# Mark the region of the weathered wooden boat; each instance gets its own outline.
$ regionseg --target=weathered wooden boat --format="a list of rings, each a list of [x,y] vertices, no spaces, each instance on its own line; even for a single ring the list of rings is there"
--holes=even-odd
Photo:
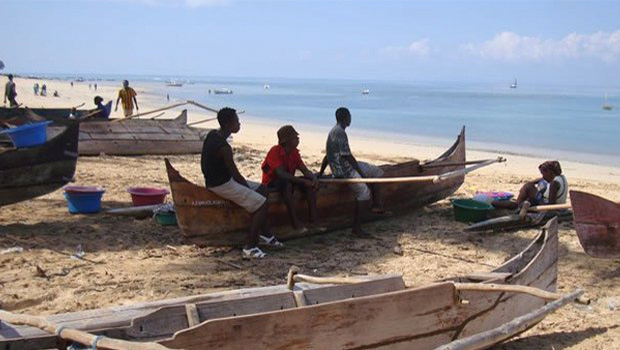
[[[60,347],[56,335],[90,345],[96,343],[98,349],[185,349],[189,350],[222,349],[484,349],[504,341],[532,327],[552,311],[578,298],[580,291],[564,296],[556,294],[558,247],[557,223],[553,219],[526,249],[493,271],[443,280],[429,285],[406,287],[400,275],[371,276],[360,278],[322,278],[300,275],[292,268],[286,285],[238,290],[126,306],[47,316],[33,321],[26,316],[0,311],[0,320],[4,321],[0,330],[0,350],[34,350]],[[47,331],[17,324],[36,324]],[[76,329],[98,335],[78,333]]]
[[[80,121],[79,150],[79,155],[98,155],[102,153],[110,155],[147,155],[197,154],[201,152],[204,135],[210,130],[192,127],[187,125],[187,110],[183,110],[179,116],[173,119],[129,119],[119,120],[113,119],[91,118]],[[69,113],[63,114],[61,109],[50,110],[46,109],[36,110],[31,110],[27,108],[20,108],[18,113],[11,118],[24,121],[53,120],[55,125],[65,125],[74,121],[66,118]],[[44,111],[44,116],[39,115],[36,111]],[[57,115],[50,111],[58,111]],[[8,118],[4,120],[12,120]]]
[[[0,121],[10,119],[17,117],[27,117],[31,112],[39,116],[49,120],[67,120],[71,112],[71,108],[24,108],[22,107],[18,108],[0,107]],[[77,116],[83,116],[88,114],[90,110],[82,109],[78,109],[76,112]]]
[[[0,206],[8,205],[47,194],[61,187],[72,180],[75,172],[78,155],[78,145],[79,123],[72,123],[66,127],[58,134],[42,145],[37,147],[5,150],[0,152]]]
[[[578,191],[570,191],[571,202],[574,213],[574,221],[575,227],[580,243],[588,255],[596,258],[611,259],[620,259],[620,204],[616,203],[595,195]]]
[[[243,243],[250,220],[247,212],[235,204],[220,197],[206,188],[189,182],[166,159],[166,166],[178,222],[182,232],[187,241],[201,245],[234,245]],[[279,194],[273,192],[269,197],[269,218],[272,231],[281,239],[288,239],[317,233],[351,226],[354,207],[354,198],[347,186],[332,184],[322,186],[317,196],[318,227],[323,229],[310,229],[306,232],[299,232],[291,228],[285,205],[281,200]],[[410,182],[385,183],[380,185],[386,209],[397,215],[443,199],[455,192],[464,181],[464,173],[442,181]],[[391,165],[381,165],[385,178],[409,176],[434,176],[452,171],[463,170],[465,166],[465,137],[464,127],[456,142],[444,153],[436,159],[422,164],[417,160]],[[294,200],[298,216],[304,221],[307,216],[307,205],[301,193],[295,193]],[[385,216],[369,214],[368,219],[377,219]]]

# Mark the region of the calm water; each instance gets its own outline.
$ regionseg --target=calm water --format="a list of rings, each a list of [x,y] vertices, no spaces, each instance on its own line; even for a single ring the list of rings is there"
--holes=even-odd
[[[181,87],[166,87],[164,83],[169,77],[129,77],[134,80],[157,82],[155,92],[176,99],[194,99],[215,107],[228,106],[246,110],[249,115],[274,120],[331,126],[334,122],[334,110],[340,106],[347,106],[353,114],[352,129],[399,134],[400,139],[413,141],[432,138],[444,144],[453,140],[463,125],[467,126],[467,137],[470,147],[531,154],[548,157],[586,161],[620,166],[620,88],[548,86],[532,86],[520,81],[518,89],[509,89],[510,79],[503,84],[475,83],[444,83],[328,80],[212,78],[182,78],[192,82]],[[235,92],[230,95],[209,94],[208,89],[227,88]],[[609,95],[609,103],[616,106],[614,110],[606,111],[601,109],[606,91]],[[365,88],[371,90],[367,96],[361,93]],[[269,84],[269,89],[264,89],[264,84]]]

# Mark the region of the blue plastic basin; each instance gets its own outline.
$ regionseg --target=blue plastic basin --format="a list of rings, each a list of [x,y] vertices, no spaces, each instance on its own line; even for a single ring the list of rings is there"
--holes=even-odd
[[[106,191],[102,189],[100,191],[82,192],[65,192],[64,195],[67,201],[68,205],[68,211],[73,214],[82,213],[96,213],[100,211],[101,207],[101,201],[103,194]]]
[[[16,148],[22,148],[38,146],[45,143],[47,140],[47,125],[53,122],[51,121],[44,121],[31,124],[27,124],[9,129],[2,130],[1,132],[8,134]]]

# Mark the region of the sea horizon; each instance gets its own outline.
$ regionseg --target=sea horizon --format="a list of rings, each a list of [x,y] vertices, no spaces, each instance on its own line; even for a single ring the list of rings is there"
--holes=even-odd
[[[348,106],[353,116],[351,133],[411,143],[423,143],[440,146],[452,141],[465,124],[468,145],[470,149],[608,165],[620,166],[620,142],[616,137],[620,132],[620,88],[601,86],[538,84],[519,82],[516,89],[509,88],[514,79],[498,82],[459,82],[289,78],[138,75],[19,73],[23,76],[35,76],[47,79],[72,80],[82,77],[86,81],[99,81],[105,85],[125,79],[138,84],[148,83],[150,94],[162,97],[163,104],[168,93],[172,100],[196,100],[218,107],[229,106],[245,111],[252,119],[329,127],[334,124],[334,112],[337,107]],[[601,109],[605,93],[615,109],[608,111]],[[230,89],[232,94],[213,94],[208,91],[221,88]],[[183,87],[167,87],[168,80],[184,83]],[[361,93],[368,88],[368,94]]]

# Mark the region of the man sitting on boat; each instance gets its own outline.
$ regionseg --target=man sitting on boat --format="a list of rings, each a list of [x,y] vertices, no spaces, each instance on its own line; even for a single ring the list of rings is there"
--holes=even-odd
[[[118,96],[116,102],[115,111],[119,110],[118,109],[119,100],[122,101],[122,106],[125,118],[133,114],[134,103],[137,112],[139,109],[136,97],[137,95],[134,89],[130,87],[128,80],[123,80],[123,88],[119,90]]]
[[[97,107],[93,110],[92,110],[90,114],[97,112],[94,116],[94,117],[99,118],[105,118],[105,119],[109,118],[109,116],[111,112],[112,101],[110,101],[106,104],[105,105],[102,103],[104,99],[100,96],[96,96],[95,98],[94,96],[94,103]]]
[[[358,162],[352,154],[349,146],[348,139],[345,129],[351,124],[351,115],[349,110],[344,107],[340,107],[335,112],[337,123],[329,133],[326,144],[326,155],[323,160],[319,174],[319,177],[321,177],[328,163],[334,177],[339,178],[348,178],[352,179],[361,178],[375,178],[383,176],[383,172],[379,167],[363,162]],[[370,236],[361,228],[362,214],[362,209],[366,208],[372,197],[373,201],[372,206],[373,211],[379,213],[383,213],[377,186],[363,183],[350,183],[349,187],[353,192],[356,199],[355,204],[354,221],[352,231],[354,235],[363,236]]]
[[[265,188],[261,186],[256,191],[250,188],[248,182],[239,172],[234,162],[232,149],[226,140],[230,135],[240,130],[240,125],[236,110],[226,107],[219,110],[217,117],[220,129],[210,131],[205,139],[201,156],[201,168],[208,188],[221,197],[227,199],[243,208],[251,214],[251,221],[246,243],[242,251],[245,257],[262,258],[266,255],[258,246],[259,238],[269,245],[274,246],[282,246],[275,236],[271,235],[268,228],[267,215],[268,204],[266,198],[267,192]],[[263,235],[259,235],[262,230]]]
[[[562,204],[566,203],[568,191],[568,184],[558,161],[547,161],[539,165],[539,171],[543,177],[528,182],[522,186],[516,201],[494,201],[491,203],[495,208],[508,209],[515,209],[525,207],[529,208],[530,205]]]
[[[311,224],[315,223],[317,218],[316,210],[316,196],[315,192],[318,188],[318,181],[316,177],[306,166],[301,158],[297,148],[299,144],[299,135],[291,125],[286,125],[277,130],[278,141],[278,145],[271,148],[261,166],[263,172],[262,181],[262,185],[266,186],[271,189],[277,190],[281,195],[287,209],[293,228],[302,233],[307,231],[307,228],[303,226],[297,217],[292,199],[294,190],[296,188],[304,192],[308,203],[309,222]],[[300,170],[304,177],[295,177],[296,170]]]

